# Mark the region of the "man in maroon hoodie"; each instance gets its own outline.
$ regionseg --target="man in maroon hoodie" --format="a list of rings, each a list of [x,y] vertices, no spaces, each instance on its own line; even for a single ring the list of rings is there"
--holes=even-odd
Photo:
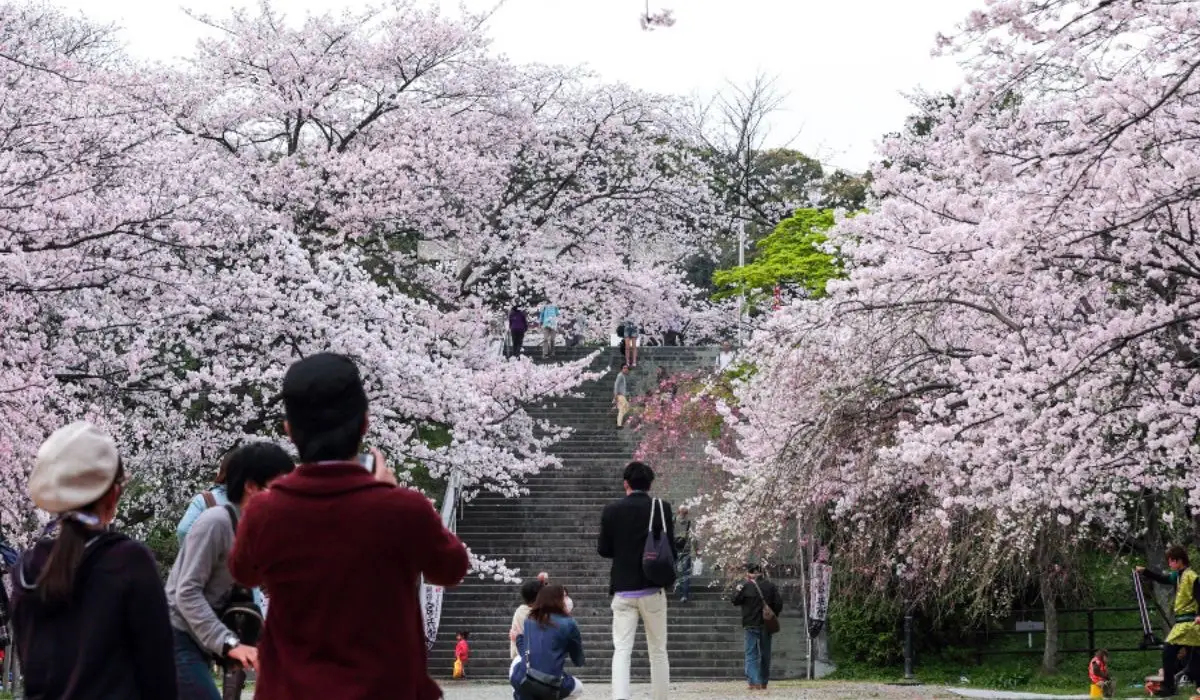
[[[443,695],[429,675],[418,588],[422,575],[427,583],[449,587],[460,583],[468,568],[466,549],[456,536],[444,528],[436,511],[422,493],[400,487],[376,450],[374,473],[367,470],[357,459],[368,423],[366,394],[357,368],[347,357],[321,353],[293,363],[284,377],[282,395],[288,432],[299,453],[301,466],[254,499],[240,521],[229,565],[236,580],[247,586],[261,586],[270,593],[270,613],[260,643],[256,700],[433,700]]]

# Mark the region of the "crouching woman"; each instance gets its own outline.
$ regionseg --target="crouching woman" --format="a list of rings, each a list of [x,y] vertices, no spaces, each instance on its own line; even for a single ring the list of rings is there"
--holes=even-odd
[[[541,589],[520,634],[515,639],[518,652],[510,670],[510,681],[514,689],[514,700],[562,700],[569,697],[579,697],[582,693],[582,683],[564,671],[567,657],[578,667],[585,664],[580,629],[568,612],[567,593],[563,585],[549,584]]]

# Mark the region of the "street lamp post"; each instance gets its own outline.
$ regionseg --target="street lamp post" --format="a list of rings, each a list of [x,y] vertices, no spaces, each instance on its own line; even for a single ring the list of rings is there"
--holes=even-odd
[[[739,298],[738,331],[737,337],[739,350],[743,345],[743,337],[744,319],[746,298],[745,295],[745,279],[743,275],[740,289]],[[738,260],[739,272],[743,272],[745,260],[745,224],[739,229],[738,247]]]

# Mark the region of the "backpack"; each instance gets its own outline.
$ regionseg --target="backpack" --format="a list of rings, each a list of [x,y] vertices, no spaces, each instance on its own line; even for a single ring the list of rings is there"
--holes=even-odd
[[[757,590],[762,601],[763,611],[764,628],[768,634],[775,634],[779,632],[781,628],[777,613],[768,603],[757,581],[756,579],[752,581]]]
[[[202,492],[201,496],[205,505],[205,510],[216,506],[217,502],[215,496],[211,491],[207,490]],[[236,531],[236,524],[235,529]]]
[[[261,610],[255,601],[253,591],[235,582],[228,601],[217,613],[222,623],[232,631],[242,643],[255,646],[261,634],[264,622]],[[235,535],[238,525],[238,515],[232,504],[225,504],[225,508],[229,515]],[[207,491],[206,495],[212,496]]]
[[[677,576],[675,558],[668,535],[665,517],[665,508],[660,499],[652,500],[648,532],[644,548],[642,564],[643,574],[653,585],[666,588],[674,584]],[[662,530],[656,535],[654,531],[656,509],[659,514]]]

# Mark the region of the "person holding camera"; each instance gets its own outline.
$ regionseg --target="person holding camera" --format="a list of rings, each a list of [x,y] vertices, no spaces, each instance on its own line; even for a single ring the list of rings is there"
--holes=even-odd
[[[271,594],[271,612],[258,647],[256,700],[294,700],[298,698],[336,698],[340,700],[433,700],[443,695],[427,672],[427,650],[419,601],[419,585],[456,586],[468,571],[468,555],[462,542],[446,528],[426,495],[400,486],[378,449],[361,458],[362,442],[369,425],[367,397],[358,368],[348,357],[324,352],[295,362],[283,377],[284,427],[298,450],[301,465],[251,504],[244,514],[229,565],[236,580],[247,586],[264,586]]]
[[[746,578],[736,587],[731,600],[734,605],[741,608],[745,642],[745,673],[750,690],[766,690],[769,684],[772,655],[772,637],[778,630],[778,615],[783,610],[783,601],[778,589],[765,575],[763,568],[758,563],[747,563],[746,568]]]
[[[213,657],[250,670],[256,666],[257,652],[252,639],[241,640],[224,613],[234,603],[253,605],[251,593],[237,586],[228,568],[228,559],[234,544],[238,518],[252,498],[264,491],[276,480],[294,469],[293,461],[281,447],[267,441],[244,445],[231,454],[226,464],[226,487],[230,504],[205,510],[191,526],[169,575],[166,590],[174,639],[174,647],[180,700],[217,700],[221,697],[209,669]]]

